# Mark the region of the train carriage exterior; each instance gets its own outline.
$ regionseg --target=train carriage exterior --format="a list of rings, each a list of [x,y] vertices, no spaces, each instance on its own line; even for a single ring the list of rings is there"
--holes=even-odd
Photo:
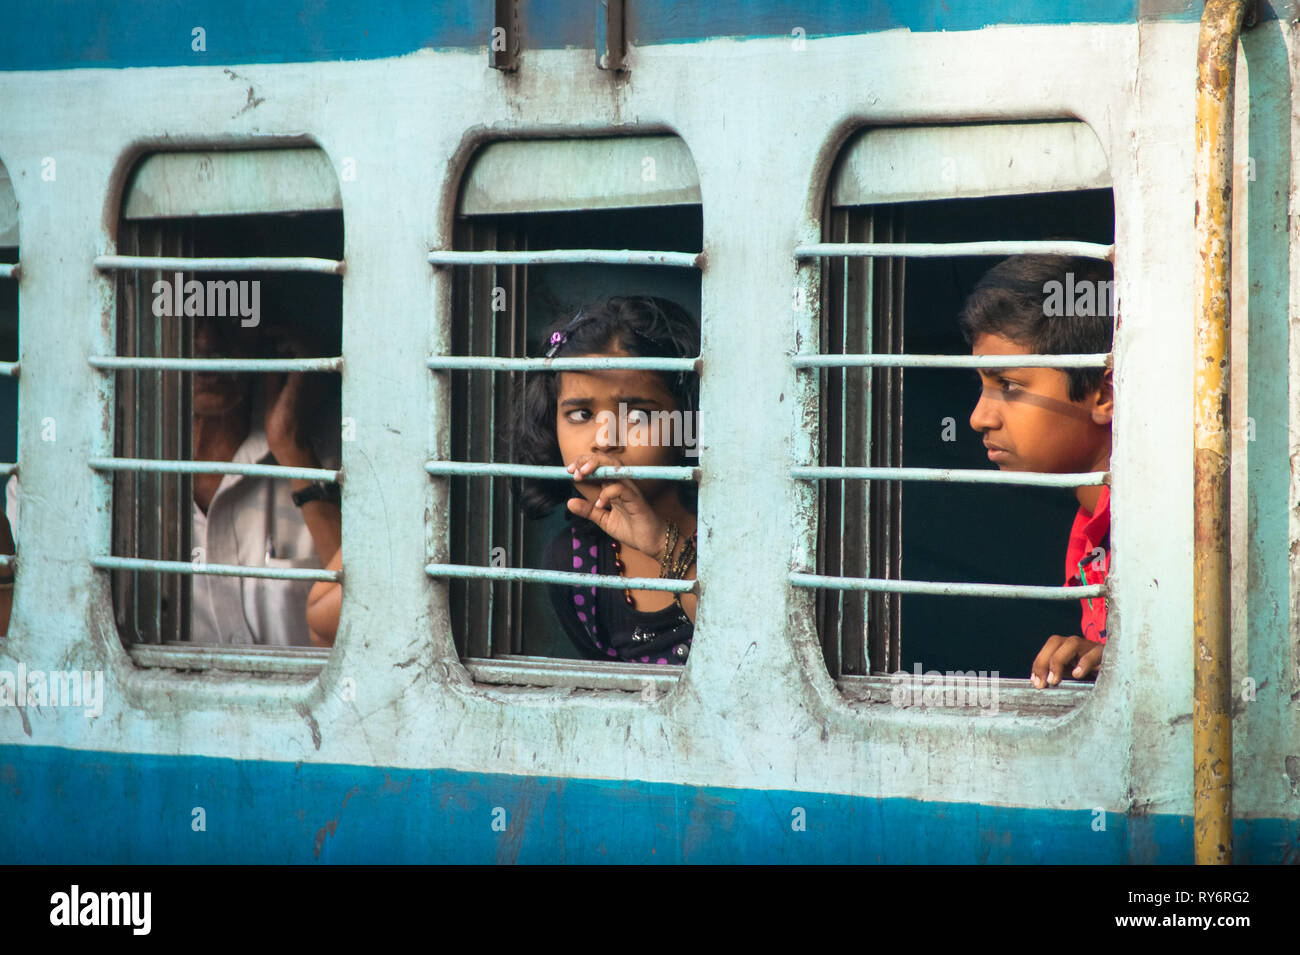
[[[248,2],[181,8],[78,2],[8,7],[0,40],[0,153],[11,196],[0,200],[0,289],[17,315],[15,468],[21,484],[13,613],[0,647],[0,671],[102,673],[100,712],[31,698],[0,707],[0,859],[21,862],[713,862],[1191,862],[1194,842],[1194,610],[1198,588],[1194,446],[1198,113],[1199,4],[1089,0],[992,5],[800,3],[323,4],[311,17]],[[871,663],[829,662],[816,602],[838,586],[819,552],[826,413],[815,355],[833,355],[822,319],[833,301],[835,209],[1090,190],[1102,198],[1091,254],[1113,258],[1121,315],[1111,357],[1118,401],[1111,471],[1114,558],[1106,587],[1112,634],[1100,679],[1037,692],[1022,678],[983,679],[998,707],[944,705]],[[258,209],[286,201],[340,218],[341,256],[317,256],[340,298],[341,465],[345,598],[332,651],[124,641],[119,622],[121,439],[122,276],[138,269],[123,238],[144,219],[146,164],[175,158],[176,189],[152,196],[176,215],[207,169],[233,169],[229,187]],[[457,486],[446,461],[487,461],[456,416],[453,313],[473,290],[471,264],[510,269],[498,214],[577,214],[604,205],[638,225],[591,256],[607,289],[621,249],[649,251],[630,275],[699,296],[702,443],[697,465],[678,477],[699,482],[699,615],[691,658],[681,669],[542,658],[486,635],[486,618],[454,607]],[[1242,863],[1300,860],[1300,563],[1300,264],[1297,9],[1262,3],[1242,35],[1236,63],[1231,275],[1231,552],[1232,858]],[[557,288],[576,272],[546,272],[533,231],[512,248]],[[984,616],[958,638],[973,649],[1006,639]],[[988,243],[1015,238],[993,217],[972,227]],[[672,207],[685,224],[657,247],[650,240]],[[538,622],[526,614],[513,631],[526,651]],[[956,525],[943,532],[955,547],[984,547]]]

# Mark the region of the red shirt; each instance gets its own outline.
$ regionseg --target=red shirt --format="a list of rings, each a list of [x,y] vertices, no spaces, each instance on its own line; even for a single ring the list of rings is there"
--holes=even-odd
[[[1065,564],[1065,586],[1097,584],[1104,582],[1108,573],[1110,560],[1109,539],[1109,487],[1103,485],[1096,509],[1091,513],[1080,506],[1071,529]],[[1106,640],[1106,601],[1101,598],[1085,598],[1080,601],[1082,608],[1081,635],[1091,641],[1104,644]]]

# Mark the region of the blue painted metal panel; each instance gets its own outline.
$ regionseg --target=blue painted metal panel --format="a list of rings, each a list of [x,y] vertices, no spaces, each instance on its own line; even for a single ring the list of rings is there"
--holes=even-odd
[[[766,791],[642,782],[517,776],[483,773],[87,752],[39,746],[4,746],[0,748],[0,863],[203,863],[654,862],[727,863],[1190,863],[1190,818],[1107,814],[1105,832],[1094,831],[1092,812],[1019,808],[785,791]],[[1252,820],[1236,823],[1239,862],[1295,861],[1300,855],[1300,824],[1295,820]],[[204,808],[206,831],[193,831],[194,807]],[[793,828],[796,807],[806,813],[806,831]],[[493,829],[494,818],[504,819],[505,831]]]
[[[165,0],[50,0],[40,3],[5,0],[0,5],[0,69],[17,70],[153,66],[189,66],[384,58],[428,48],[487,48],[492,29],[492,3],[457,0],[317,0],[307,13],[295,5],[245,0],[203,0],[178,6]],[[972,30],[995,24],[1126,23],[1150,16],[1137,0],[999,0],[954,4],[933,0],[815,0],[719,0],[713,3],[681,4],[661,1],[632,5],[629,37],[638,45],[694,41],[717,37],[789,36],[796,26],[811,37],[906,29],[918,32]],[[559,0],[524,7],[525,49],[595,48],[596,4],[587,0]],[[1192,0],[1176,0],[1161,19],[1198,20],[1202,6]],[[204,52],[192,50],[192,29],[204,29]]]

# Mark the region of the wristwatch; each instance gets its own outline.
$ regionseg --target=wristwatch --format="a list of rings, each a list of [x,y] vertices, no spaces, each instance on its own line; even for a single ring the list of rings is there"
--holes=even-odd
[[[314,481],[301,490],[292,493],[291,497],[294,504],[300,508],[307,503],[320,500],[339,505],[340,501],[340,492],[337,484],[329,483],[322,481]]]

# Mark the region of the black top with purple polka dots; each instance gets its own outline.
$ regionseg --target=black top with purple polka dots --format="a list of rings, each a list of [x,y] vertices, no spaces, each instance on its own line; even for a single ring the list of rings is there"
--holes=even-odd
[[[669,665],[686,663],[694,630],[692,622],[675,603],[659,611],[643,612],[627,605],[622,589],[554,585],[549,588],[552,605],[568,637],[581,654],[588,659]],[[574,520],[547,546],[546,569],[616,576],[614,541],[591,522]]]

